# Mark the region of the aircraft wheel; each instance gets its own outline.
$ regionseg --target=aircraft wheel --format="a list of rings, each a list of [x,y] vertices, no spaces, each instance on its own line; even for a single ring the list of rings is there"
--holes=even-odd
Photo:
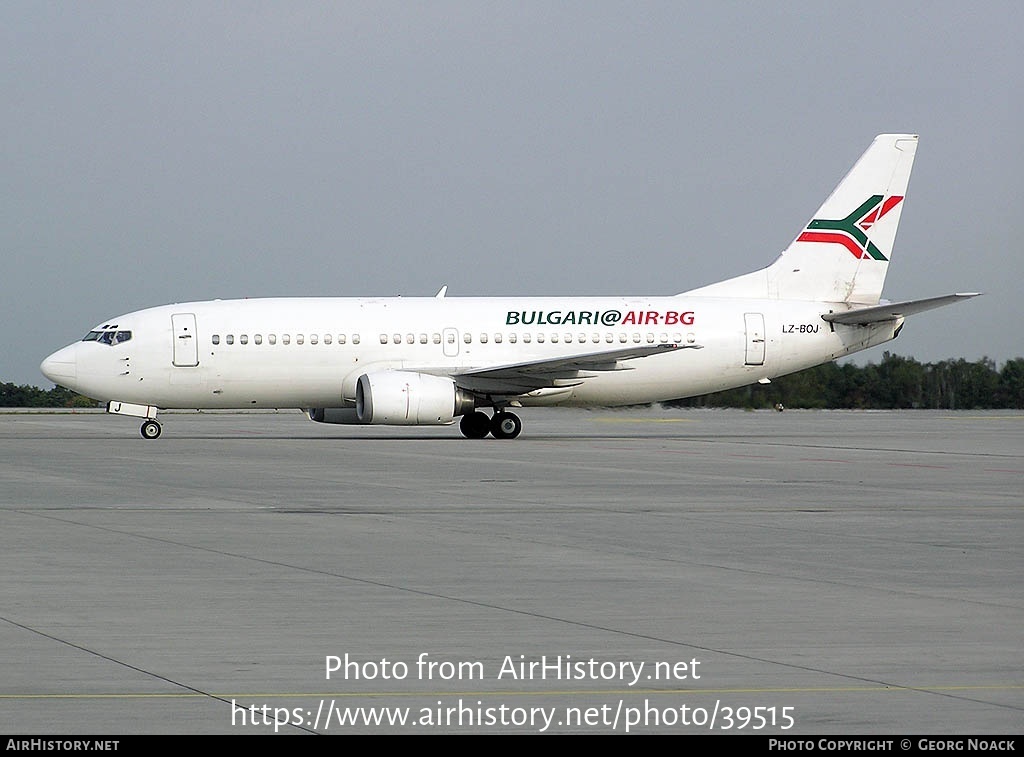
[[[509,412],[498,412],[490,419],[490,432],[496,439],[511,439],[515,438],[520,434],[522,427],[522,423],[518,416]]]
[[[156,420],[147,420],[142,425],[140,431],[143,438],[148,439],[155,439],[159,437],[163,428]]]
[[[490,430],[490,420],[487,415],[478,411],[464,414],[460,422],[460,430],[466,438],[475,439],[480,439],[486,437]]]

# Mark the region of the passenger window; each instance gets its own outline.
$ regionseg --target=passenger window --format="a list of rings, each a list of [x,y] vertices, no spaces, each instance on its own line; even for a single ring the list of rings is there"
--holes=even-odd
[[[502,341],[502,334],[498,333],[494,333],[494,342],[497,343],[501,343]]]
[[[234,337],[232,334],[228,334],[225,339],[226,343],[226,344],[230,345],[234,344]]]
[[[282,344],[285,345],[289,345],[290,343],[290,335],[288,334],[283,334],[282,337]]]
[[[558,343],[559,341],[559,335],[556,333],[552,333],[550,337],[550,341],[553,343]]]
[[[488,335],[485,333],[481,333],[479,339],[480,343],[485,345],[488,341]]]
[[[276,334],[269,334],[268,336],[268,340],[269,344],[274,345],[276,344],[277,339]]]
[[[545,337],[543,333],[538,333],[536,341],[539,343],[544,343],[545,339]]]
[[[469,332],[465,332],[463,338],[464,343],[467,344],[471,344],[472,340],[472,336]]]
[[[640,343],[641,341],[641,336],[638,332],[633,334],[633,339],[634,343]]]
[[[425,333],[421,333],[419,336],[419,340],[421,344],[428,344],[428,335]]]
[[[626,333],[620,333],[619,338],[619,342],[624,344],[627,342],[628,338]]]
[[[239,340],[240,344],[244,345],[248,344],[248,335],[244,334],[240,335]]]
[[[414,344],[415,342],[415,335],[409,332],[406,336],[406,343],[410,345]]]
[[[441,342],[441,335],[438,333],[434,333],[432,337],[432,340],[434,344],[440,344]]]
[[[380,344],[385,345],[388,343],[388,336],[385,334],[380,334],[379,341],[380,339]]]
[[[304,344],[304,338],[303,334],[297,334],[296,337],[296,344],[300,345]]]
[[[254,336],[254,342],[257,346],[258,345],[262,344],[263,339],[261,334],[257,334],[255,335]]]
[[[310,337],[310,343],[314,345],[318,343],[318,335],[316,334],[311,334]]]
[[[509,334],[508,338],[509,342],[513,344],[517,342],[517,334],[514,332]]]
[[[212,335],[211,340],[213,345],[219,345],[220,343],[220,336],[219,334],[216,334]]]
[[[655,341],[655,337],[653,333],[648,333],[646,337],[646,341],[652,345]]]
[[[344,334],[339,334],[337,340],[338,344],[342,344],[342,345],[346,343],[346,335]]]
[[[353,334],[352,337],[352,343],[356,345],[360,344],[361,339],[359,334]]]
[[[323,338],[324,344],[329,345],[332,343],[332,336],[329,334],[324,334],[324,340]]]
[[[533,336],[529,333],[525,333],[522,338],[524,343],[530,343]]]
[[[396,344],[400,344],[401,342],[401,334],[395,333],[392,338],[395,345]]]

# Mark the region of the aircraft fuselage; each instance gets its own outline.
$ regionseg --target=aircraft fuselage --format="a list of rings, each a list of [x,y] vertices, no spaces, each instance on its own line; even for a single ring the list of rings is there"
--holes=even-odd
[[[163,306],[122,315],[99,327],[132,333],[129,340],[113,344],[95,340],[74,343],[48,358],[43,368],[56,379],[88,397],[172,408],[220,408],[337,407],[354,403],[358,377],[372,370],[398,370],[450,376],[480,367],[528,362],[639,345],[676,344],[681,348],[640,360],[622,361],[621,369],[588,373],[585,381],[536,390],[518,398],[521,405],[626,405],[687,397],[747,384],[795,371],[891,340],[901,320],[866,326],[829,325],[820,315],[846,306],[773,300],[742,300],[674,296],[643,298],[294,298],[205,301]]]

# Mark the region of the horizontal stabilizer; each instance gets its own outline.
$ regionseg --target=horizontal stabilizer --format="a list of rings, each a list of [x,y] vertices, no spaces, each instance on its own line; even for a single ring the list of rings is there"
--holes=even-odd
[[[840,312],[830,313],[822,315],[822,319],[828,322],[850,325],[863,325],[893,320],[910,315],[945,306],[966,299],[977,296],[981,293],[957,293],[948,295],[918,300],[890,303]]]

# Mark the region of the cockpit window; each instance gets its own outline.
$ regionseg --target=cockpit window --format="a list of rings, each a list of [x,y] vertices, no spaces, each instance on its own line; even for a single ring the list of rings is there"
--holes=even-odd
[[[109,345],[114,345],[129,341],[132,337],[132,332],[128,330],[114,330],[105,329],[91,331],[81,340],[86,342],[95,341]]]

